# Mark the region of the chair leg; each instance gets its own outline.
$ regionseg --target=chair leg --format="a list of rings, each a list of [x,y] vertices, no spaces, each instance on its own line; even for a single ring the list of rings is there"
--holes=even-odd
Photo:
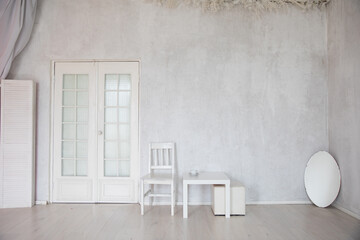
[[[154,191],[154,184],[150,184],[150,193],[152,193],[153,195]],[[153,197],[149,197],[149,205],[152,206],[153,204]]]
[[[140,199],[141,211],[141,215],[144,215],[144,182],[145,181],[141,180],[140,185],[140,196],[141,194]]]
[[[172,182],[171,187],[171,216],[174,216],[174,204],[175,206],[174,197],[174,185]]]
[[[175,212],[176,204],[176,200],[177,202],[176,195],[176,191],[177,193],[176,187],[176,183],[174,183],[173,192],[173,198],[174,210]]]

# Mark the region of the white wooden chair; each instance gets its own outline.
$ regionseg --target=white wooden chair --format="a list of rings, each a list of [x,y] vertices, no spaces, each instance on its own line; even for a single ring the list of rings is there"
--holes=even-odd
[[[140,187],[140,193],[141,215],[144,215],[144,198],[148,195],[150,205],[152,205],[152,198],[157,197],[167,197],[171,198],[171,216],[175,215],[174,214],[175,196],[175,143],[149,143],[149,173],[141,178]],[[154,185],[156,184],[171,185],[171,190],[170,194],[166,194],[154,193]],[[151,187],[145,194],[144,192],[144,185],[147,184]]]

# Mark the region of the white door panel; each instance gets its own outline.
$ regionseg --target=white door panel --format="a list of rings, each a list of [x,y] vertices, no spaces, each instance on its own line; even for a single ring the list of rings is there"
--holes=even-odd
[[[139,66],[138,62],[60,62],[55,64],[54,114],[53,119],[54,132],[53,141],[54,145],[53,172],[53,202],[137,202],[138,170],[138,92]]]
[[[99,197],[99,202],[137,202],[138,198],[136,189],[138,185],[138,128],[138,63],[136,62],[130,62],[124,63],[114,62],[112,63],[99,63],[98,112],[98,130],[104,134],[98,135],[98,183],[100,188]]]
[[[96,131],[96,98],[90,96],[96,96],[96,79],[94,63],[55,63],[55,70],[54,122],[54,170],[53,174],[54,188],[54,202],[94,202],[95,192],[97,187],[94,181],[96,169],[96,138],[92,137],[93,132]]]

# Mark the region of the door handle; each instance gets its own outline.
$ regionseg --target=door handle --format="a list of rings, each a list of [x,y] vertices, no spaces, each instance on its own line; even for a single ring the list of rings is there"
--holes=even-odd
[[[98,134],[99,136],[103,134],[104,133],[100,130],[99,129]]]

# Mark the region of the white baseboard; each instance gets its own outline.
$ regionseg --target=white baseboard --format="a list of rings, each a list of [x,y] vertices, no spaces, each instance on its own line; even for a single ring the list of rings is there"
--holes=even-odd
[[[312,204],[311,201],[250,201],[245,203],[248,205],[297,205]]]
[[[245,203],[247,204],[245,205],[296,205],[313,204],[309,201],[250,201]],[[210,205],[213,203],[211,202],[189,202],[188,205],[198,206],[201,205]],[[170,202],[153,202],[153,205],[157,206],[166,205],[170,205]],[[183,203],[181,202],[176,202],[176,205],[183,205]],[[149,201],[145,201],[144,205],[149,205]]]
[[[211,205],[211,202],[189,202],[188,205],[193,206],[210,205]],[[168,202],[153,202],[153,205],[156,206],[170,205],[172,203]],[[184,204],[181,202],[176,202],[175,205],[181,206]],[[146,201],[145,200],[144,205],[148,206],[150,202]]]
[[[45,200],[46,201],[37,200],[36,202],[35,200],[35,205],[46,205],[49,203]]]
[[[349,210],[342,207],[335,203],[336,204],[333,204],[331,205],[343,212],[359,220],[360,220],[360,215],[357,214]]]
[[[311,201],[249,201],[245,203],[248,205],[297,205],[312,204]],[[211,202],[190,202],[187,204],[191,206],[210,205],[213,203]],[[163,202],[153,202],[154,207],[155,206],[170,205],[171,203],[167,201]],[[49,203],[46,201],[36,201],[35,204],[38,205],[46,205]],[[181,202],[176,202],[176,205],[182,206],[184,204]],[[144,205],[149,205],[149,201],[145,201]],[[343,211],[341,208],[334,205],[334,207],[338,208]],[[344,212],[349,211],[345,209]],[[359,217],[358,215],[357,219]]]

